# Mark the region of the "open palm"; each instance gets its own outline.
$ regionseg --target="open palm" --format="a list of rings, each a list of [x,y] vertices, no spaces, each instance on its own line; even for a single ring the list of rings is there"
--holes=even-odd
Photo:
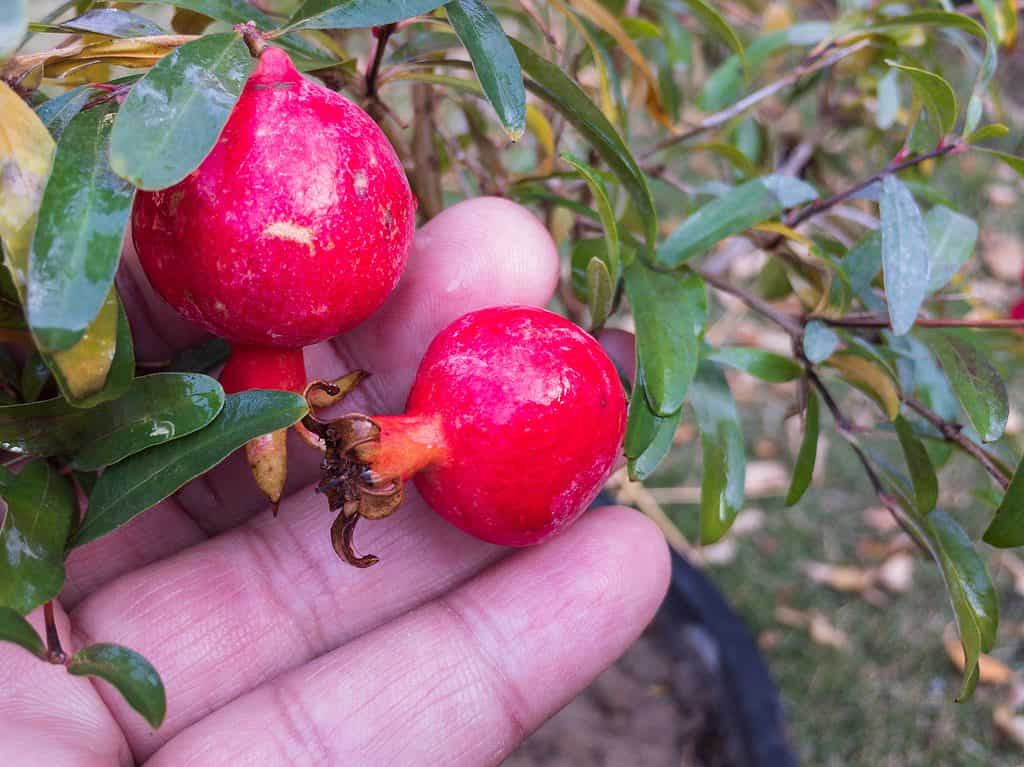
[[[71,676],[9,645],[0,649],[0,764],[9,765],[287,765],[478,765],[499,763],[524,737],[577,693],[628,646],[650,619],[668,583],[668,558],[661,536],[643,517],[626,509],[593,510],[568,531],[544,546],[512,552],[470,538],[436,517],[414,495],[394,518],[360,527],[356,546],[381,557],[381,564],[363,572],[339,563],[330,545],[325,501],[312,492],[318,456],[295,442],[288,497],[273,520],[237,456],[125,527],[71,555],[58,621],[65,647],[72,650],[94,641],[117,642],[142,652],[159,670],[167,687],[168,710],[165,724],[155,732],[104,683]],[[345,406],[369,412],[400,412],[425,344],[446,324],[473,308],[502,303],[546,304],[556,285],[559,260],[546,232],[529,213],[505,201],[481,198],[451,208],[418,233],[408,269],[394,295],[374,318],[346,336],[307,351],[309,374],[329,378],[358,367],[375,373]],[[155,298],[131,263],[120,276],[141,356],[159,357],[194,340],[196,334]]]

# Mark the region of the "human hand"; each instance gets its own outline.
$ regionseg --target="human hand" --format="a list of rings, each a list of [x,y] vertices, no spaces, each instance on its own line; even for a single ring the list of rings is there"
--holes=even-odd
[[[496,764],[623,652],[651,619],[669,580],[667,550],[658,530],[638,513],[617,507],[592,510],[567,531],[540,547],[511,551],[477,541],[445,523],[413,496],[396,516],[359,528],[356,546],[381,556],[380,565],[360,571],[338,562],[330,543],[325,501],[311,490],[319,457],[295,441],[290,487],[278,518],[273,520],[239,456],[114,533],[72,553],[57,616],[62,642],[70,651],[93,641],[114,641],[143,653],[158,669],[167,688],[168,712],[163,726],[155,732],[109,687],[43,664],[11,645],[0,645],[0,764],[17,765],[289,765],[309,764],[464,765]],[[399,413],[425,345],[448,322],[477,307],[506,303],[547,304],[556,286],[559,260],[547,233],[530,214],[509,202],[481,198],[454,206],[419,231],[407,271],[394,295],[372,319],[338,339],[306,350],[310,376],[332,378],[358,367],[374,373],[346,403],[346,409]],[[194,341],[197,335],[154,297],[138,269],[121,280],[141,356],[159,356]]]

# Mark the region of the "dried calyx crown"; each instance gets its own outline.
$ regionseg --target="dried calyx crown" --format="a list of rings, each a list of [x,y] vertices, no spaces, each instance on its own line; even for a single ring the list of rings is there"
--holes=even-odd
[[[331,528],[332,544],[338,556],[352,565],[363,568],[376,564],[380,560],[374,555],[357,556],[353,548],[352,541],[355,525],[360,518],[380,519],[395,513],[403,498],[403,483],[400,477],[379,475],[372,467],[370,461],[380,443],[381,429],[375,421],[363,414],[349,414],[328,422],[316,417],[315,410],[337,404],[369,375],[363,371],[356,371],[333,383],[318,380],[310,383],[305,393],[310,412],[302,421],[302,426],[314,437],[313,444],[325,453],[321,465],[321,478],[316,490],[327,497],[331,511],[341,510]]]

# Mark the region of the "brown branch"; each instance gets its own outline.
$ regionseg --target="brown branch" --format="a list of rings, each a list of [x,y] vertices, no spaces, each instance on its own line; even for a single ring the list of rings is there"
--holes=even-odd
[[[698,269],[694,269],[701,277],[706,282],[718,290],[736,297],[754,311],[764,316],[779,326],[795,339],[799,339],[803,333],[803,328],[798,318],[777,309],[763,299],[729,282],[720,276]]]
[[[873,175],[830,197],[816,201],[800,209],[792,211],[785,218],[784,223],[792,229],[813,217],[852,197],[890,174],[895,174],[929,160],[965,150],[965,146],[958,140],[947,144],[941,144],[932,150],[900,161],[891,162],[884,168]]]
[[[982,329],[1024,329],[1024,319],[1003,318],[997,319],[922,318],[917,318],[914,324],[920,327],[954,328],[958,327]],[[891,326],[889,318],[875,314],[852,314],[838,318],[832,318],[824,316],[810,315],[807,320],[818,320],[829,325],[841,327],[864,328],[887,328]]]
[[[689,130],[666,138],[640,154],[640,159],[646,159],[672,146],[692,139],[724,124],[761,102],[797,82],[804,77],[831,66],[870,45],[870,40],[864,39],[846,47],[838,49],[827,55],[816,54],[810,57],[784,77],[746,96],[725,109],[706,117]]]
[[[1010,479],[999,465],[998,461],[991,453],[968,437],[963,432],[963,427],[957,423],[949,422],[917,400],[908,397],[904,399],[905,404],[912,410],[920,415],[937,429],[946,441],[954,444],[977,460],[982,466],[1004,490],[1009,486]]]
[[[365,76],[365,95],[368,100],[373,101],[377,100],[377,86],[379,73],[388,41],[396,29],[396,24],[392,23],[373,28],[373,34],[376,39],[376,44],[373,55]]]

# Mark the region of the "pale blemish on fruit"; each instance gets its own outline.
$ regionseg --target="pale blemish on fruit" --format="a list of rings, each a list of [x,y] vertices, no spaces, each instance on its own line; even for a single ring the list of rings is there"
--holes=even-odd
[[[356,193],[359,198],[364,199],[368,196],[368,180],[365,172],[360,170],[355,172],[354,177],[354,188]]]
[[[227,307],[223,302],[218,300],[214,302],[214,309],[219,313],[227,315]]]
[[[292,222],[278,221],[267,226],[262,233],[264,237],[270,237],[287,240],[301,244],[307,247],[312,252],[314,246],[312,230],[307,227],[301,226]]]

